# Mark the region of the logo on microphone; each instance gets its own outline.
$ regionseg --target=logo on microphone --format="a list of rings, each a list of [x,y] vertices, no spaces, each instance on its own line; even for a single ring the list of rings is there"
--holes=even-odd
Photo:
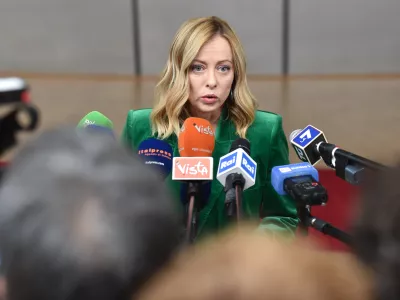
[[[279,168],[279,171],[282,173],[286,173],[300,169],[309,169],[313,167],[311,165],[307,163],[308,164],[294,164],[292,165]]]
[[[237,157],[238,153],[236,152],[229,155],[225,156],[227,157],[221,158],[219,166],[218,173],[221,173],[227,170],[236,166]]]
[[[173,159],[172,180],[212,180],[213,174],[213,157],[174,157]]]
[[[214,136],[214,132],[210,126],[205,127],[201,125],[197,125],[196,123],[193,123],[194,126],[199,133],[204,134],[210,135]]]
[[[221,164],[220,168],[222,168],[219,170],[222,170],[232,165],[235,165],[236,159],[236,155],[233,155],[232,158],[227,158],[230,160],[223,161]]]
[[[242,168],[246,171],[251,178],[255,179],[256,173],[256,165],[248,155],[244,152],[243,153],[241,164]]]
[[[84,124],[83,122],[84,127],[91,125],[95,125],[95,121],[91,121],[87,119],[85,119]]]
[[[321,131],[314,127],[310,125],[309,125],[301,131],[292,141],[293,142],[299,146],[301,147],[305,147],[306,146],[321,134]]]
[[[151,156],[159,156],[164,157],[170,160],[172,159],[172,153],[167,151],[153,148],[147,148],[138,151],[138,155]]]

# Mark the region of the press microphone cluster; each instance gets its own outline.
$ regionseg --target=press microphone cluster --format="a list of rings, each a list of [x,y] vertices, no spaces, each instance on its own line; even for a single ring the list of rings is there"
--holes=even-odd
[[[330,167],[336,169],[336,175],[341,178],[352,184],[359,184],[363,179],[366,168],[373,171],[383,170],[387,168],[386,166],[341,149],[337,146],[328,142],[323,132],[312,125],[308,125],[306,128],[293,131],[290,135],[290,141],[299,159],[312,165],[317,164],[322,159]]]
[[[204,189],[210,192],[211,186],[211,182],[213,178],[213,160],[212,155],[215,144],[215,139],[214,132],[210,123],[206,119],[190,117],[183,124],[178,139],[178,145],[180,157],[174,157],[172,164],[172,180],[184,181],[183,190],[183,203],[186,207],[186,239],[188,243],[192,243],[197,235],[198,213],[204,206],[209,196],[204,194]]]

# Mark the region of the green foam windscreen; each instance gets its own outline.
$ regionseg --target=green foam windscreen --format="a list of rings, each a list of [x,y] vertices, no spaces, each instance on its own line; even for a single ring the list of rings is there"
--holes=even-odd
[[[77,126],[77,128],[84,128],[88,126],[92,126],[93,125],[99,127],[103,127],[111,129],[113,129],[113,122],[105,116],[99,112],[97,111],[93,111],[89,113],[86,116],[81,119]]]

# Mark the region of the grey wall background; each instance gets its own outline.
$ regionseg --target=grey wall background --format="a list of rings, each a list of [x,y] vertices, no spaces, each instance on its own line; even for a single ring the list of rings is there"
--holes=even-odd
[[[200,1],[170,0],[141,0],[140,5],[140,15],[143,67],[144,74],[160,73],[160,66],[163,67],[168,57],[168,51],[173,38],[180,25],[189,18],[213,15],[226,19],[236,31],[245,47],[248,63],[249,72],[256,74],[263,74],[267,73],[276,74],[280,73],[281,47],[281,1],[277,0],[204,0]]]
[[[133,70],[132,49],[132,26],[130,1],[124,0],[0,0],[0,70],[9,70],[43,72],[90,73],[108,73],[131,74]]]
[[[361,73],[384,72],[400,72],[400,0],[291,0],[291,69],[293,73]]]
[[[158,75],[164,66],[173,36],[183,21],[191,17],[217,15],[229,21],[243,42],[247,54],[249,74],[280,74],[282,63],[282,8],[283,0],[114,0],[0,0],[0,71],[54,72],[61,73],[134,74],[135,62],[132,11],[132,1],[138,1],[139,31],[140,64],[144,75]],[[294,74],[362,73],[400,72],[400,0],[290,0],[290,71]]]

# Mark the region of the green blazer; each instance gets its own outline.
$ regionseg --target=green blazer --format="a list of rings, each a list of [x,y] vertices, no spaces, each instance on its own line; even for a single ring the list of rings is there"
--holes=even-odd
[[[255,120],[248,130],[246,136],[251,146],[251,155],[257,164],[256,184],[243,192],[243,205],[244,215],[250,218],[260,220],[260,229],[275,233],[282,233],[293,235],[298,223],[295,202],[288,196],[279,196],[274,190],[271,184],[271,169],[275,166],[289,164],[288,153],[288,144],[282,126],[282,116],[269,112],[257,111]],[[225,196],[224,187],[215,178],[211,185],[211,192],[208,204],[199,212],[198,238],[205,236],[225,228],[228,224],[224,206]],[[122,141],[135,152],[142,141],[152,137],[150,119],[151,109],[129,110],[122,134]],[[238,138],[234,125],[226,116],[226,110],[221,115],[215,134],[215,147],[213,153],[214,162],[213,178],[216,177],[219,159],[229,152],[232,142]],[[177,206],[181,209],[180,194],[180,182],[172,180],[171,175],[165,179],[177,201]],[[165,140],[172,146],[175,156],[179,156],[177,138],[175,134]]]

